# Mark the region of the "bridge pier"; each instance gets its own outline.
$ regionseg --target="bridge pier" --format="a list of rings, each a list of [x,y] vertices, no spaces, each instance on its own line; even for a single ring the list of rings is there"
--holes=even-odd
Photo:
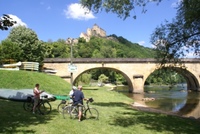
[[[143,75],[134,75],[133,78],[132,83],[133,87],[133,91],[131,92],[136,93],[140,93],[144,92],[144,88]]]

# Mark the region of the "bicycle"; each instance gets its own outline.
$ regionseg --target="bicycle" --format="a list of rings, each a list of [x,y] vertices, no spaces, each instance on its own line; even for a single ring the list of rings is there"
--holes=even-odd
[[[98,120],[99,118],[99,113],[97,109],[95,108],[90,107],[89,104],[90,103],[92,103],[94,101],[93,98],[89,98],[86,102],[86,106],[84,105],[82,105],[81,104],[83,112],[83,117],[85,117],[87,119],[94,119]],[[63,108],[63,117],[64,119],[67,118],[68,115],[71,119],[73,118],[77,118],[78,116],[79,111],[78,108],[80,105],[78,107],[78,105],[74,106],[73,104],[71,105],[69,105]]]
[[[48,100],[47,97],[48,97],[47,95],[43,95],[39,101],[38,106],[37,104],[35,113],[41,114],[43,115],[48,114],[50,113],[52,109],[51,105]],[[27,99],[27,101],[23,103],[23,107],[25,111],[27,111],[32,112],[34,104],[34,101],[33,96],[28,96]]]

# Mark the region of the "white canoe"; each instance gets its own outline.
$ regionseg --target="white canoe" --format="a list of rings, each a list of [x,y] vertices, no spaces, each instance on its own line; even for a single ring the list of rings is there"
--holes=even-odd
[[[28,96],[33,96],[33,89],[23,89],[19,90],[5,89],[0,89],[0,98],[11,100],[20,101],[26,101]],[[43,92],[41,95],[41,96],[46,95],[47,95],[48,100],[49,99],[54,100],[55,97],[53,97],[55,96],[46,92]]]
[[[3,67],[14,67],[12,66],[17,67],[22,65],[22,63],[20,62],[16,62],[18,63],[10,64],[3,64]]]

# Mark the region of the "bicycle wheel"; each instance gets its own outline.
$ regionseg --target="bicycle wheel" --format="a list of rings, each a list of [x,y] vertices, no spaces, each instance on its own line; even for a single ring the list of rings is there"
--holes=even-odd
[[[23,105],[24,110],[27,111],[32,111],[33,109],[33,103],[29,102],[24,102]]]
[[[49,114],[51,111],[51,106],[49,102],[45,101],[46,102],[42,102],[40,103],[38,108],[41,114],[46,115],[44,114]]]
[[[97,109],[94,108],[90,108],[85,111],[85,115],[86,119],[99,119],[99,113]]]
[[[57,106],[57,111],[61,114],[62,114],[64,107],[68,105],[68,102],[64,100],[60,101],[62,102]]]
[[[62,113],[63,115],[64,120],[65,119],[69,117],[71,117],[71,115],[70,114],[73,108],[72,106],[65,106],[63,109]]]
[[[70,118],[74,118],[73,119],[77,118],[79,113],[78,108],[77,106],[71,106],[72,108],[70,114]]]

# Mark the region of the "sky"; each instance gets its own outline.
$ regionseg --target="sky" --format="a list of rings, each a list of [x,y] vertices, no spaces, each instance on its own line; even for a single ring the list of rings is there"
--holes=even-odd
[[[150,36],[153,32],[157,26],[158,26],[166,20],[171,21],[175,16],[177,11],[175,7],[178,0],[163,0],[158,6],[153,1],[146,6],[147,12],[142,14],[142,8],[137,8],[134,12],[137,17],[138,18],[134,19],[130,17],[124,20],[113,13],[107,13],[103,11],[96,14],[91,11],[88,15],[83,13],[88,9],[83,9],[80,5],[78,0],[0,0],[0,16],[4,14],[9,14],[13,19],[17,21],[17,25],[22,25],[33,30],[38,36],[39,40],[47,41],[51,40],[56,41],[59,39],[75,38],[79,38],[81,32],[86,33],[87,28],[92,28],[95,23],[100,27],[105,30],[107,35],[115,34],[115,35],[123,37],[133,43],[138,43],[143,46],[151,48],[153,47],[150,41]],[[9,34],[10,30],[6,31],[0,31],[0,41],[6,39]]]

